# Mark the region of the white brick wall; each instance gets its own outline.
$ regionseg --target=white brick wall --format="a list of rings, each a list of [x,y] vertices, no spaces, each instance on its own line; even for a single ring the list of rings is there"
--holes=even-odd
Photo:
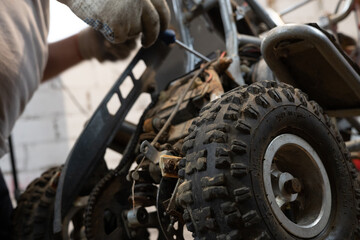
[[[49,82],[42,85],[35,94],[27,106],[22,116],[17,122],[13,131],[13,138],[19,174],[20,186],[24,189],[30,181],[52,166],[56,166],[64,163],[69,152],[82,130],[84,125],[112,85],[117,79],[129,61],[100,64],[94,60],[86,62],[66,72]],[[11,172],[9,156],[7,154],[0,162],[0,166],[5,175],[11,191],[13,189],[11,177]],[[120,156],[113,153],[107,155],[107,159],[114,165],[118,161]],[[148,100],[142,102],[144,107],[150,101]],[[124,84],[124,88],[129,87]]]

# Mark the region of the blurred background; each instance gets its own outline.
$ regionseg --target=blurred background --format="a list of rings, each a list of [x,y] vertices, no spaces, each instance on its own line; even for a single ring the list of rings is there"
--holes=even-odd
[[[25,189],[30,182],[52,166],[57,166],[64,163],[70,150],[81,132],[85,123],[89,118],[112,85],[128,64],[129,60],[113,63],[108,62],[101,64],[94,60],[83,63],[65,72],[51,81],[42,85],[34,95],[22,116],[17,122],[13,132],[13,138],[20,188]],[[49,42],[54,42],[76,33],[87,26],[79,19],[65,6],[55,0],[51,0],[50,27]],[[335,10],[337,0],[317,0],[282,18],[288,23],[301,23],[316,22],[319,17]],[[272,8],[276,11],[280,12],[302,0],[260,0],[262,4]],[[149,104],[150,100],[149,96],[144,95],[132,110],[127,120],[136,123],[145,107]],[[0,160],[0,167],[4,173],[9,188],[12,194],[14,188],[9,155],[7,155]],[[351,16],[340,25],[341,32],[345,32],[355,38],[355,17]],[[115,167],[122,157],[114,152],[108,151],[105,158],[110,167]],[[132,87],[132,82],[121,85],[124,91]]]

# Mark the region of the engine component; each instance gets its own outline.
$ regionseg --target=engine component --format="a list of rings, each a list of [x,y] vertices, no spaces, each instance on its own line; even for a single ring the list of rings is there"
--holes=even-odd
[[[137,181],[134,187],[134,195],[129,197],[129,200],[131,203],[133,198],[134,200],[134,205],[137,206],[145,206],[143,207],[151,206],[155,205],[156,201],[156,196],[158,188],[154,185],[151,183],[139,183]]]
[[[172,85],[165,91],[160,94],[159,99],[155,107],[151,109],[147,115],[143,129],[149,132],[154,131],[164,124],[164,120],[162,123],[162,119],[168,119],[178,103],[180,97],[185,91],[186,94],[179,108],[171,122],[172,126],[175,126],[179,124],[183,124],[188,121],[196,117],[197,117],[199,111],[206,103],[219,97],[224,91],[221,81],[220,76],[225,73],[232,62],[232,60],[228,58],[221,58],[207,66],[204,74],[198,74],[199,76],[190,87],[190,88],[186,93],[186,89],[191,77],[195,77],[192,74],[179,79],[172,83]],[[185,135],[186,135],[186,132],[181,132]]]

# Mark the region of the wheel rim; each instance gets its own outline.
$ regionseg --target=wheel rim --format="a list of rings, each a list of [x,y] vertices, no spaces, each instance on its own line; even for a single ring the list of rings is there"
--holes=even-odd
[[[274,214],[282,227],[295,236],[303,238],[311,238],[316,236],[322,232],[326,226],[329,220],[331,211],[331,192],[329,180],[325,169],[320,158],[314,149],[304,139],[292,134],[282,134],[275,138],[267,147],[264,158],[263,171],[263,178],[266,195],[269,203]]]

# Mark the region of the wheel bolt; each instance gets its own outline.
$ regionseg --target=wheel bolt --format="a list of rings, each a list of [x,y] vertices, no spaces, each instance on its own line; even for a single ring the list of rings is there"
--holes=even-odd
[[[285,182],[284,187],[285,191],[290,194],[295,194],[301,192],[302,188],[301,182],[296,178],[289,180]]]

